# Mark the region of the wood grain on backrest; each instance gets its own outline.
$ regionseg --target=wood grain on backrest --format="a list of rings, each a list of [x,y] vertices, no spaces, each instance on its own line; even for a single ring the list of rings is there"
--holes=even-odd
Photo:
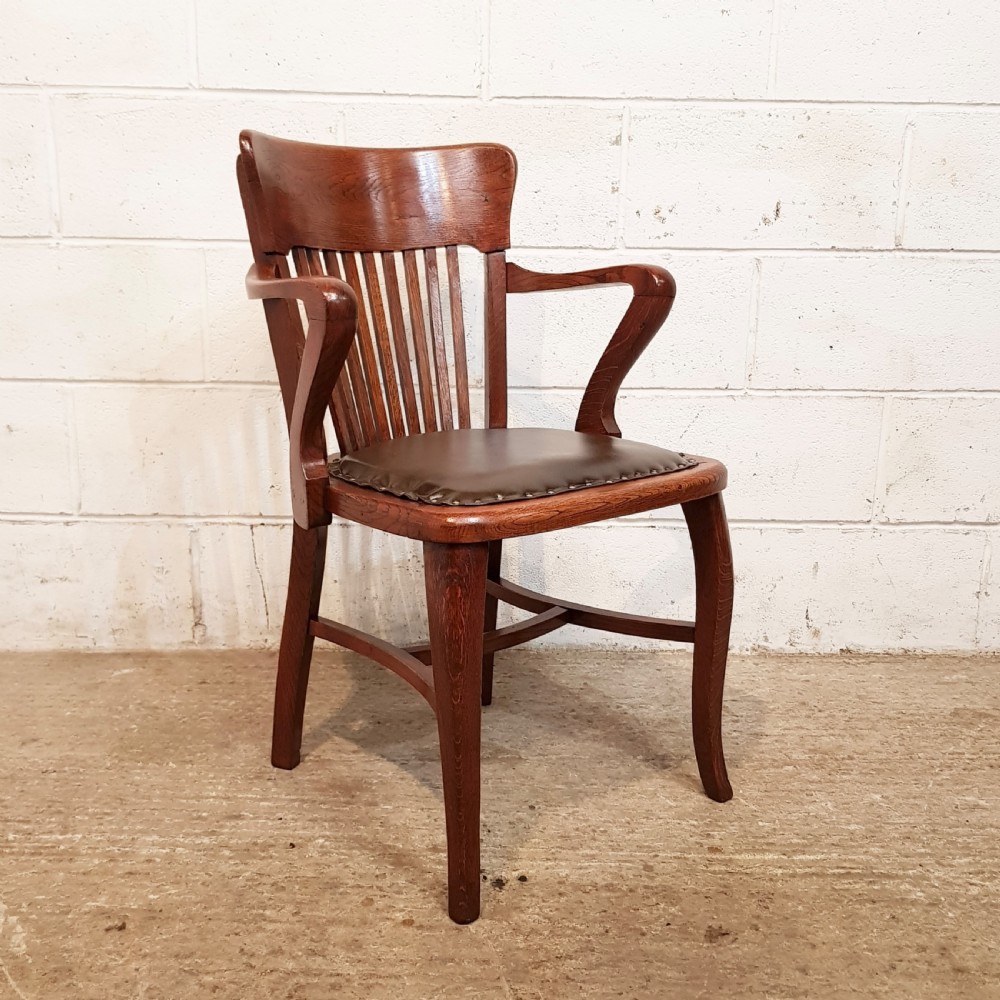
[[[509,241],[509,214],[516,172],[514,155],[504,146],[482,144],[422,149],[362,149],[305,144],[244,131],[238,169],[250,236],[259,270],[264,276],[289,273],[288,258],[297,275],[331,275],[350,283],[358,298],[358,330],[331,400],[331,413],[342,452],[387,438],[472,425],[458,245],[469,245],[485,254],[487,282],[486,307],[488,426],[502,426],[506,421],[503,295],[496,283]],[[292,403],[303,329],[296,311],[281,303],[266,303],[268,323],[287,411]]]
[[[480,144],[413,149],[381,149],[327,146],[289,141],[254,132],[241,133],[241,148],[250,156],[259,186],[263,216],[260,232],[263,253],[288,253],[295,245],[358,251],[397,251],[435,246],[468,245],[485,252],[509,248],[509,217],[517,166],[512,152],[502,145]]]

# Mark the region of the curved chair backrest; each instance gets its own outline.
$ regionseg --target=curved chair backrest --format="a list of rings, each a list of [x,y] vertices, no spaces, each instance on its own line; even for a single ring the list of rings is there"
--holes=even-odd
[[[514,154],[503,145],[485,144],[409,149],[353,148],[300,143],[245,130],[241,135],[237,170],[256,266],[261,277],[327,275],[348,281],[358,298],[358,331],[330,403],[333,421],[342,452],[401,435],[472,425],[458,246],[470,246],[485,256],[487,426],[506,425],[505,252],[509,245],[509,219],[517,169]],[[289,413],[304,332],[297,310],[281,302],[266,303],[267,320],[286,409]]]

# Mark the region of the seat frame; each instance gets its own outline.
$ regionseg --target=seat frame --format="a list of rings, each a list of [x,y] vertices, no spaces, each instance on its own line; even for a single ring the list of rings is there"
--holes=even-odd
[[[293,529],[288,591],[279,650],[271,761],[276,768],[295,768],[300,760],[306,693],[315,638],[331,641],[391,669],[419,692],[435,712],[440,740],[448,858],[448,913],[456,923],[470,923],[480,914],[480,774],[481,706],[492,703],[494,654],[570,624],[617,633],[693,644],[692,715],[695,755],[706,794],[721,803],[732,797],[722,747],[721,714],[733,599],[732,555],[722,495],[727,472],[720,462],[703,457],[691,469],[548,496],[471,507],[430,505],[385,494],[330,477],[323,421],[359,327],[357,288],[334,276],[291,277],[280,261],[296,244],[383,251],[466,243],[485,253],[487,426],[506,427],[506,294],[597,285],[630,284],[634,295],[587,385],[576,423],[577,431],[620,436],[614,405],[622,380],[667,317],[675,295],[674,280],[663,268],[628,265],[562,274],[541,274],[505,261],[516,162],[505,146],[474,146],[408,150],[360,150],[295,143],[245,131],[237,168],[255,262],[246,280],[248,296],[264,301],[289,426]],[[694,621],[653,618],[600,609],[530,591],[501,577],[502,540],[680,504],[690,533],[695,569],[696,608]],[[404,648],[319,615],[329,524],[334,515],[423,542],[429,640]],[[424,179],[428,162],[449,179],[458,207],[441,204],[431,189],[407,190],[419,155]],[[377,215],[358,193],[397,182],[405,188],[396,217]],[[533,613],[526,621],[497,629],[499,601]],[[309,327],[295,347],[296,302],[304,307]],[[465,197],[470,183],[484,194]]]

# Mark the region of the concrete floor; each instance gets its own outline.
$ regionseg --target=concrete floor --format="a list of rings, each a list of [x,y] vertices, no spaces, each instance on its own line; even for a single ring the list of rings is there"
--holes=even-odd
[[[727,747],[736,799],[721,806],[702,796],[689,743],[685,655],[514,651],[498,656],[497,700],[484,719],[483,861],[486,879],[482,920],[465,929],[449,923],[444,910],[444,832],[433,718],[423,702],[395,677],[356,658],[318,653],[307,715],[304,762],[294,773],[271,770],[267,757],[273,654],[8,655],[0,663],[4,707],[0,746],[0,998],[317,998],[710,998],[1000,998],[999,838],[1000,662],[939,657],[733,658],[727,699]]]

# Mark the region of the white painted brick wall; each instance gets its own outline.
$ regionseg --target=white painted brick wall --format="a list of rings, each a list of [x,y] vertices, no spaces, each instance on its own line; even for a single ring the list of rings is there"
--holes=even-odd
[[[31,243],[0,242],[0,271],[4,276],[4,292],[0,307],[4,328],[4,376],[22,379],[103,380],[201,380],[205,374],[202,356],[205,305],[203,250],[151,243],[143,245],[110,242],[73,246],[60,242]]]
[[[189,15],[184,5],[168,0],[149,0],[139,6],[130,0],[102,0],[81,4],[61,4],[56,0],[4,0],[4,44],[0,52],[0,81],[9,84],[82,84],[116,87],[155,86],[186,86],[191,83],[189,47]]]
[[[0,232],[11,237],[44,235],[52,232],[53,224],[49,193],[52,182],[48,162],[46,136],[48,126],[45,102],[39,93],[8,93],[0,90],[0,189],[3,193],[0,203]]]
[[[64,384],[7,382],[0,396],[0,426],[3,437],[6,472],[0,480],[0,510],[40,513],[71,513],[78,509],[73,480],[73,458],[70,445],[72,420],[71,391]]]
[[[769,257],[761,263],[762,276],[751,383],[754,387],[779,389],[948,390],[1000,390],[1000,364],[995,363],[999,327],[997,290],[1000,286],[1000,257],[897,254],[824,255],[824,280],[817,282],[816,257]]]
[[[194,531],[188,526],[156,520],[137,521],[52,518],[26,521],[7,517],[0,524],[0,579],[7,604],[0,620],[0,644],[5,648],[43,649],[60,648],[168,648],[192,642],[196,606],[193,598],[191,544]]]
[[[1000,17],[994,4],[969,2],[943,4],[934,0],[909,0],[902,18],[900,7],[889,0],[879,0],[863,5],[851,0],[779,0],[774,28],[779,46],[774,66],[775,96],[784,99],[929,102],[997,102],[1000,98],[1000,80],[995,71],[995,54],[1000,48]]]
[[[979,595],[980,601],[976,640],[979,648],[992,649],[1000,648],[1000,531],[987,532],[987,542],[983,562],[982,580]]]
[[[680,246],[721,248],[762,247],[789,248],[887,248],[893,246],[896,172],[906,115],[900,108],[831,107],[779,104],[745,107],[739,104],[708,107],[700,105],[638,110],[632,114],[624,204],[626,245],[639,247]]]
[[[481,81],[482,6],[463,0],[425,0],[419,4],[385,0],[331,6],[327,0],[300,0],[294,11],[277,4],[248,7],[225,0],[197,0],[197,42],[199,82],[207,88],[304,91],[327,94],[346,93],[454,95],[476,96]]]
[[[1000,424],[1000,398],[978,394],[941,399],[932,397],[896,397],[889,401],[887,410],[886,459],[882,473],[884,480],[881,501],[885,519],[892,521],[965,521],[1000,523],[1000,441],[994,431]]]
[[[499,0],[491,5],[490,94],[509,97],[694,98],[751,98],[764,96],[771,24],[770,0],[739,0],[722,9],[722,4],[658,4],[643,0],[619,0],[613,9],[601,0],[577,0],[570,16],[563,4],[533,0]]]
[[[249,386],[201,387],[155,385],[90,385],[75,388],[75,421],[80,472],[80,503],[83,514],[148,515],[282,516],[290,507],[283,408],[276,393],[270,388]]]
[[[905,214],[899,222],[899,244],[907,247],[976,250],[995,250],[1000,222],[1000,107],[990,107],[969,111],[931,112],[915,111],[911,117],[912,153],[908,169],[908,185]]]
[[[237,131],[247,126],[314,141],[396,145],[502,140],[520,155],[512,258],[551,271],[634,260],[669,266],[680,288],[673,316],[629,377],[618,411],[625,434],[725,459],[738,577],[734,645],[782,650],[1000,649],[1000,446],[1000,76],[1000,6],[913,2],[903,19],[892,5],[851,0],[723,0],[718,5],[582,0],[568,18],[565,4],[516,0],[377,2],[336,9],[317,1],[248,9],[222,0],[137,4],[100,0],[81,6],[8,0],[0,59],[0,298],[0,571],[5,595],[0,648],[154,648],[272,646],[279,636],[290,530],[283,418],[260,307],[242,296],[249,254],[234,176]],[[509,572],[539,589],[652,614],[692,614],[691,556],[676,509],[509,544]],[[511,297],[509,308],[513,422],[571,426],[580,391],[629,297],[621,288]],[[395,640],[420,637],[425,617],[419,546],[339,522],[332,527],[324,611]],[[629,638],[566,629],[548,641],[632,644]],[[470,274],[469,326],[481,318],[477,280]]]

